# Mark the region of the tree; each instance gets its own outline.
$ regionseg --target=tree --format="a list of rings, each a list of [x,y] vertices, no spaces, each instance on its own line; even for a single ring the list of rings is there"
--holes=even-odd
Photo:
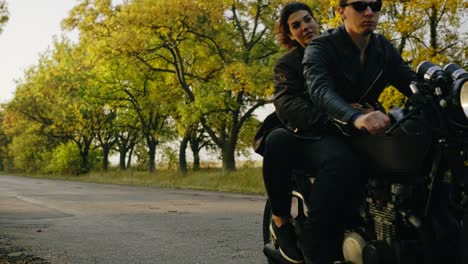
[[[5,113],[4,109],[0,105],[0,171],[4,171],[5,170],[5,166],[8,159],[8,149],[7,147],[11,142],[10,138],[7,135],[4,128],[4,122],[5,118],[4,117]]]
[[[109,165],[109,156],[117,140],[117,134],[118,130],[115,126],[116,112],[117,112],[115,108],[113,109],[105,105],[104,104],[103,111],[97,115],[97,122],[98,126],[96,130],[96,138],[97,144],[102,150],[102,169],[107,172]]]
[[[468,7],[467,1],[453,0],[419,0],[409,1],[399,0],[390,2],[384,6],[381,27],[382,33],[392,40],[405,58],[415,66],[424,60],[430,60],[436,63],[445,63],[453,61],[461,65],[466,64],[466,49],[465,44],[468,36],[460,34],[460,23]]]
[[[64,23],[66,28],[79,28],[81,32],[81,41],[85,41],[87,46],[95,54],[100,56],[100,64],[106,69],[101,71],[100,82],[105,83],[105,88],[100,90],[96,96],[102,101],[114,101],[121,112],[136,117],[133,126],[139,129],[141,137],[145,140],[148,152],[148,165],[151,172],[155,170],[156,166],[155,162],[156,148],[161,139],[166,140],[165,137],[171,137],[170,131],[167,126],[168,112],[175,97],[166,98],[172,94],[165,87],[165,76],[161,73],[152,71],[142,65],[136,56],[128,56],[128,44],[131,48],[134,45],[139,46],[145,43],[138,37],[126,35],[131,29],[131,25],[121,24],[122,15],[121,6],[112,6],[111,1],[103,0],[95,1],[84,1],[73,9],[70,16]]]
[[[460,22],[468,7],[467,1],[453,0],[416,0],[412,1],[400,0],[395,1],[385,2],[380,25],[380,31],[392,41],[400,52],[405,60],[409,62],[414,68],[421,62],[425,60],[431,61],[437,64],[445,64],[449,62],[454,62],[465,68],[468,66],[467,60],[468,50],[465,45],[468,35],[459,33],[460,29]],[[398,106],[405,102],[403,95],[398,92],[392,87],[383,93],[381,99],[384,105],[388,109],[393,105]]]
[[[108,0],[95,1],[84,1],[71,12],[71,17],[64,22],[68,28],[78,28],[87,40],[97,39],[106,44],[101,46],[110,48],[109,53],[118,53],[127,56],[128,60],[137,60],[164,81],[165,88],[172,93],[172,102],[180,102],[171,115],[177,122],[180,133],[191,133],[193,127],[201,122],[213,141],[221,150],[224,168],[228,170],[235,169],[235,149],[240,129],[255,109],[266,103],[263,97],[271,89],[270,62],[269,57],[278,51],[271,32],[277,14],[271,14],[276,5],[269,5],[261,1],[246,1],[231,3],[220,1],[208,5],[199,1],[151,1],[145,0],[129,2],[113,8]],[[244,82],[239,85],[226,79],[235,76]],[[179,156],[184,160],[185,150],[182,146]],[[182,137],[185,141],[190,136],[183,134]],[[177,90],[173,89],[174,83],[178,86]]]
[[[92,70],[93,66],[93,59],[79,46],[72,45],[67,39],[54,42],[54,49],[43,55],[37,66],[33,66],[27,71],[25,79],[17,88],[15,98],[7,105],[9,110],[19,113],[20,118],[28,121],[37,126],[40,133],[47,136],[48,140],[55,146],[70,141],[74,142],[79,150],[81,158],[81,172],[86,173],[91,169],[88,158],[96,132],[99,127],[97,116],[102,110],[101,106],[88,103],[88,97],[89,91],[95,89],[95,84]]]
[[[185,133],[190,133],[191,128],[199,122],[220,150],[224,169],[235,170],[235,150],[239,133],[245,121],[252,117],[252,112],[268,102],[264,98],[271,90],[271,56],[278,51],[271,29],[276,19],[276,9],[278,3],[267,4],[262,1],[237,1],[233,3],[218,2],[209,7],[204,3],[193,1],[183,1],[173,0],[170,4],[156,1],[137,1],[127,7],[127,12],[122,12],[129,17],[123,17],[118,21],[129,21],[136,28],[128,33],[134,36],[141,33],[140,45],[129,45],[120,41],[122,49],[127,48],[127,54],[134,56],[150,69],[156,72],[166,72],[174,74],[180,87],[185,94],[185,102],[182,107],[190,109],[189,114],[182,114],[182,119],[186,125]],[[121,36],[124,40],[130,38]],[[188,112],[183,110],[178,113]]]
[[[4,146],[2,143],[2,149],[6,152],[2,152],[3,159],[3,163],[7,169],[11,171],[34,172],[39,171],[44,172],[43,168],[47,166],[47,156],[60,141],[55,138],[50,136],[40,122],[33,121],[26,112],[33,111],[39,112],[38,104],[31,104],[27,105],[28,109],[23,112],[17,111],[17,107],[24,101],[24,89],[19,87],[13,100],[5,106],[2,125],[4,131],[7,139]],[[38,117],[38,119],[48,122],[45,117]],[[34,93],[31,98],[37,98]]]
[[[129,127],[123,127],[121,126],[117,133],[116,138],[116,149],[119,154],[119,166],[120,170],[125,170],[131,166],[132,154],[134,147],[138,143],[139,139],[139,134],[137,129]],[[127,156],[128,153],[128,158]]]

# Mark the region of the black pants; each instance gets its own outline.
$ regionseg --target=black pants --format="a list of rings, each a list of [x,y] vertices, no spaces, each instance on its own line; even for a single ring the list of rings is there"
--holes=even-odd
[[[363,168],[363,163],[346,142],[347,138],[343,136],[323,136],[319,139],[298,137],[286,129],[280,128],[271,132],[266,139],[263,164],[263,174],[265,186],[272,206],[272,213],[279,216],[290,216],[291,192],[290,186],[292,169],[315,171],[315,180],[308,198],[309,214],[304,230],[305,234],[302,243],[305,257],[313,263],[332,263],[340,255],[342,238],[345,226],[357,209],[362,199],[367,176]]]

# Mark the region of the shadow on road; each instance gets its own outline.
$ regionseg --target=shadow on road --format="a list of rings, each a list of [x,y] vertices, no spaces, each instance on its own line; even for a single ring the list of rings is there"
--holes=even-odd
[[[0,264],[50,264],[50,262],[38,257],[32,255],[27,252],[27,250],[15,244],[14,238],[8,237],[0,233]]]

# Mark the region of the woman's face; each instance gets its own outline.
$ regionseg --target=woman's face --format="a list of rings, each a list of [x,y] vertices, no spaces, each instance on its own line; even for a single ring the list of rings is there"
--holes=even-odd
[[[319,35],[319,27],[317,22],[313,18],[309,12],[305,10],[298,10],[290,15],[288,18],[288,24],[290,33],[289,36],[291,39],[297,41],[301,46],[305,48],[309,43],[313,39]]]

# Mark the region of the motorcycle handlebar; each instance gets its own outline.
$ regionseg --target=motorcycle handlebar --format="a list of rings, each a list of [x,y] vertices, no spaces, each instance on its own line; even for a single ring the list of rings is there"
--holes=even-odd
[[[398,119],[392,126],[385,131],[385,135],[387,136],[391,136],[391,135],[394,131],[397,128],[404,122],[407,120],[416,113],[422,108],[422,105],[419,105],[411,110],[405,115],[403,117]]]

